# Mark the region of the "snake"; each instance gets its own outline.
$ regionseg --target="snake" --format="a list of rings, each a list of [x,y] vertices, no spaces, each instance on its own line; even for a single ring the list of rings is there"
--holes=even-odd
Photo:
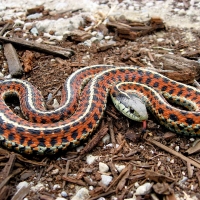
[[[94,65],[79,69],[70,75],[66,80],[63,86],[60,107],[55,110],[46,110],[44,100],[39,90],[26,80],[16,79],[4,79],[0,81],[0,144],[5,147],[23,154],[34,154],[41,155],[54,154],[60,151],[65,150],[70,146],[77,146],[82,141],[86,140],[97,128],[104,115],[107,103],[108,97],[110,95],[115,107],[127,117],[134,120],[145,122],[148,118],[148,114],[146,108],[152,113],[161,125],[170,130],[181,135],[196,136],[200,136],[200,91],[194,87],[172,80],[151,69],[132,66]],[[6,99],[12,97],[12,95],[18,96],[20,102],[20,106],[24,117],[22,118],[13,112],[6,103]],[[178,104],[178,107],[173,104]]]

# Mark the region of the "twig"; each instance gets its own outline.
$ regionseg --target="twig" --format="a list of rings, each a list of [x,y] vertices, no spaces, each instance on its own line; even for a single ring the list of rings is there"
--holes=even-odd
[[[68,174],[70,162],[70,160],[68,160],[66,164],[65,172],[64,176],[67,176]],[[62,186],[62,188],[64,188],[66,183],[66,181],[64,179]]]
[[[111,191],[103,193],[101,193],[101,194],[91,198],[88,200],[95,200],[101,197],[104,197],[116,192],[115,190],[111,190]]]
[[[102,138],[105,136],[108,130],[108,128],[106,127],[104,128],[103,128],[97,133],[96,134],[84,148],[80,153],[80,155],[82,155],[88,152],[93,148],[94,148],[101,139]]]
[[[186,157],[180,153],[179,153],[168,147],[152,139],[146,139],[146,141],[155,145],[173,155],[178,157],[187,162],[189,162],[194,166],[198,168],[200,168],[200,164],[199,164],[196,162],[192,160],[187,157]]]
[[[72,183],[83,186],[87,186],[86,185],[82,180],[80,180],[73,178],[65,176],[63,176],[62,179],[68,182]]]
[[[14,38],[4,37],[0,36],[0,41],[6,43],[11,43],[17,45],[23,46],[28,48],[31,49],[38,51],[55,55],[67,57],[68,58],[74,54],[74,51],[70,49],[66,49],[61,47],[48,45],[40,44],[35,43],[37,42],[27,41],[20,38]]]
[[[114,147],[116,146],[115,134],[114,133],[113,126],[112,119],[110,119],[109,124],[109,130],[111,138],[111,141]]]
[[[3,28],[2,28],[0,32],[0,36],[2,36],[6,30],[7,30],[10,25],[10,23],[6,23]]]
[[[0,184],[0,191],[4,185],[13,177],[19,173],[23,170],[23,168],[19,168],[14,171],[13,172],[13,173],[6,177]]]

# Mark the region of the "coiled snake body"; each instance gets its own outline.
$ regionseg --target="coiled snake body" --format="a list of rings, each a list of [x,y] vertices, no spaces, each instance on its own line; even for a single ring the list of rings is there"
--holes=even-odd
[[[142,100],[162,125],[174,132],[187,135],[200,135],[200,91],[192,87],[172,80],[156,72],[146,69],[128,66],[118,67],[106,65],[92,66],[86,67],[75,72],[67,79],[63,87],[61,105],[56,111],[45,111],[42,98],[39,91],[26,81],[14,79],[0,81],[0,143],[8,148],[16,150],[20,152],[29,154],[33,153],[42,154],[49,154],[56,153],[59,149],[64,150],[71,144],[76,146],[82,140],[88,137],[98,125],[106,107],[107,99],[109,92],[117,107],[121,102],[117,98],[118,94],[124,94],[128,91],[127,96],[131,96],[133,92],[141,96]],[[25,118],[29,118],[30,121],[27,121],[14,114],[5,103],[5,99],[11,94],[15,94],[19,97],[21,108]],[[170,105],[164,98],[181,105],[190,110],[181,110]]]

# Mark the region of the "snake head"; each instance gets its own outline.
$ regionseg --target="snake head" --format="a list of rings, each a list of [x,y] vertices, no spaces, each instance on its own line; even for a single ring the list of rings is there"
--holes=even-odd
[[[123,114],[127,117],[135,121],[139,121],[140,122],[145,121],[148,119],[148,115],[145,103],[137,94],[132,92],[130,93],[123,92],[119,92],[117,95],[113,96],[111,92],[111,98],[116,108]]]

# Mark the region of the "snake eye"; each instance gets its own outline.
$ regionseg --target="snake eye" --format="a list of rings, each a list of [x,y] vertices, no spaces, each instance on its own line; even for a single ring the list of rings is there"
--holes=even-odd
[[[134,114],[135,112],[136,111],[132,108],[130,108],[130,113]]]

